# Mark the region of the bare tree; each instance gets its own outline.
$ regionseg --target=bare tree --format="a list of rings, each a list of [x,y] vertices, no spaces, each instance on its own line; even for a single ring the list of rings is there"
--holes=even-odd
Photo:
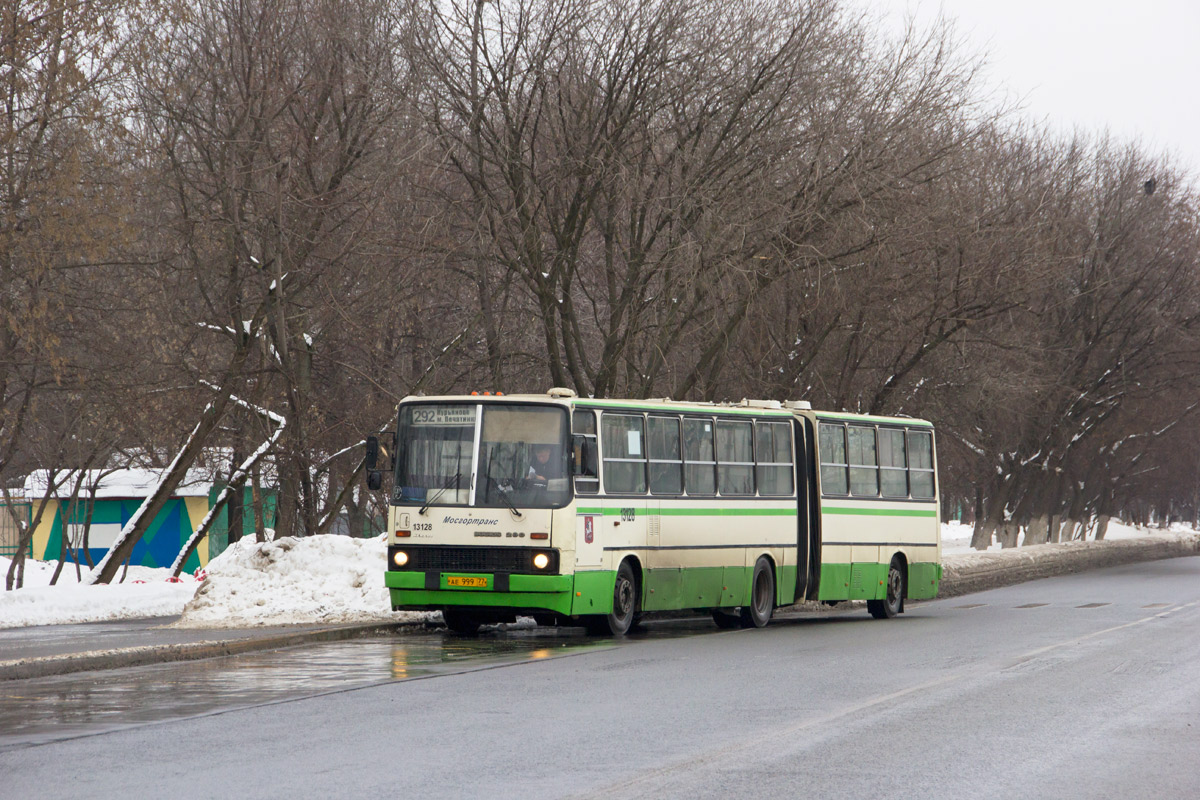
[[[35,412],[40,392],[57,388],[67,362],[62,343],[75,333],[68,320],[69,294],[60,282],[65,272],[104,259],[110,248],[122,238],[110,184],[103,175],[108,166],[107,144],[118,129],[122,108],[118,91],[130,40],[128,22],[136,14],[137,4],[107,0],[6,0],[0,3],[0,138],[0,481],[10,476],[27,443],[28,419]]]

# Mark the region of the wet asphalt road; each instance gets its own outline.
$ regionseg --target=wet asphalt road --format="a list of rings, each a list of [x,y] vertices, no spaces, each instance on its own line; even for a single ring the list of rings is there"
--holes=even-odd
[[[227,789],[247,797],[397,796],[402,797],[728,797],[819,796],[1116,798],[1200,795],[1200,557],[1134,564],[920,604],[896,621],[874,622],[864,613],[795,616],[760,631],[718,632],[708,621],[660,624],[661,631],[615,643],[596,642],[576,632],[513,631],[473,640],[430,634],[327,645],[222,660],[91,675],[97,684],[84,694],[78,676],[7,683],[17,709],[39,709],[12,735],[7,727],[20,713],[0,709],[0,792],[4,797],[133,796],[211,797]]]
[[[0,682],[0,749],[91,735],[152,722],[189,717],[390,682],[487,668],[552,657],[598,647],[630,646],[638,642],[710,632],[714,627],[706,618],[654,621],[640,635],[619,641],[591,638],[580,628],[540,628],[522,625],[487,628],[477,637],[460,637],[444,631],[407,630],[392,636],[320,644],[218,658]],[[23,629],[4,640],[7,656],[24,657],[70,651],[70,640],[86,636],[89,649],[143,646],[151,641],[162,643],[201,641],[212,632],[166,629],[162,626],[176,618]],[[221,637],[286,632],[287,628],[266,630],[221,632]]]

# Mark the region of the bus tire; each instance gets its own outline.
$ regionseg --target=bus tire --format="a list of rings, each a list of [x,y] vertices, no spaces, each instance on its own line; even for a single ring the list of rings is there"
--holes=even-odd
[[[618,568],[614,584],[613,603],[613,611],[605,615],[599,615],[589,618],[587,625],[589,632],[595,635],[623,636],[634,626],[639,605],[638,587],[634,569],[627,559]]]
[[[481,624],[479,620],[472,615],[459,608],[445,608],[442,613],[445,623],[450,630],[461,635],[473,635],[477,633]]]
[[[745,628],[760,628],[766,626],[770,620],[773,612],[775,595],[775,584],[773,571],[769,560],[765,557],[760,556],[755,565],[752,577],[751,588],[750,605],[742,607],[740,614],[741,625]]]
[[[890,564],[886,583],[887,589],[886,598],[881,600],[867,600],[867,607],[872,616],[877,619],[886,619],[893,618],[903,611],[903,602],[906,581],[901,562],[898,558],[893,558]]]

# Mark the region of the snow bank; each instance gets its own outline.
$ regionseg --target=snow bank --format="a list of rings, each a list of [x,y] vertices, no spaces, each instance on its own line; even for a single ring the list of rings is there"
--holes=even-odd
[[[1115,566],[1147,560],[1200,554],[1200,532],[1182,526],[1170,529],[1139,529],[1122,526],[1117,536],[1100,541],[1088,540],[982,551],[967,550],[943,555],[943,580],[939,590],[939,597],[949,597],[1037,579],[1087,570]]]
[[[74,563],[64,564],[57,585],[48,585],[58,562],[43,562],[26,559],[24,589],[3,592],[0,584],[0,629],[40,625],[81,623],[121,619],[179,615],[197,589],[197,583],[189,576],[184,575],[182,583],[167,583],[171,570],[130,566],[124,584],[92,585],[77,582]],[[11,560],[0,556],[0,576],[6,576]],[[86,581],[91,571],[86,569],[81,573]]]
[[[385,538],[358,539],[335,535],[322,535],[298,539],[288,537],[260,544],[244,538],[211,561],[205,570],[208,575],[184,610],[177,627],[250,627],[272,625],[420,620],[433,615],[426,613],[391,612],[388,592],[384,585],[386,550]]]

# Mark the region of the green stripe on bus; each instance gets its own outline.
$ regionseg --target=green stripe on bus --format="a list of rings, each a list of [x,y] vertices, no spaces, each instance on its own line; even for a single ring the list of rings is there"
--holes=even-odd
[[[657,509],[650,509],[635,507],[623,508],[578,508],[576,514],[583,515],[619,516],[624,512],[627,513],[632,508],[634,515],[691,516],[796,516],[798,512],[796,508],[739,509],[735,508],[711,509],[669,508]]]
[[[921,517],[937,517],[936,510],[928,509],[893,509],[859,508],[836,507],[822,506],[821,510],[823,514],[840,515],[865,516]]]

